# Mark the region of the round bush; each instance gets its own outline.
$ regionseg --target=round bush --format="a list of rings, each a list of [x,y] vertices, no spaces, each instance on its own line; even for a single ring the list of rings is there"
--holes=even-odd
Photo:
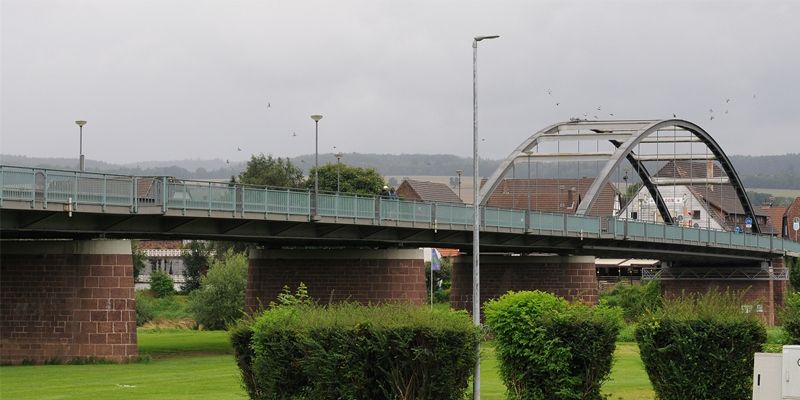
[[[601,306],[592,308],[580,303],[572,304],[552,294],[538,291],[511,292],[485,305],[486,322],[494,335],[501,374],[511,399],[603,399],[599,389],[610,372],[616,340],[622,322],[621,309]]]
[[[711,292],[701,296],[687,296],[683,298],[665,301],[662,308],[643,320],[638,326],[635,333],[644,365],[658,398],[662,400],[707,399],[749,399],[751,395],[754,353],[760,351],[766,339],[766,331],[761,322],[751,315],[741,312],[741,296]]]
[[[150,276],[150,289],[156,297],[163,297],[168,296],[174,294],[174,283],[171,277],[167,274],[163,272],[159,271],[154,271]]]

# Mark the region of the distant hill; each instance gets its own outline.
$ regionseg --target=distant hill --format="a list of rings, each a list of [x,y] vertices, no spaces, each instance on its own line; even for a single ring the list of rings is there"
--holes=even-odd
[[[374,167],[384,176],[455,176],[457,170],[462,170],[465,177],[472,174],[472,162],[471,158],[445,154],[399,154],[349,153],[343,155],[342,162],[350,165],[364,167]],[[241,172],[245,168],[246,162],[234,162],[228,163],[223,159],[201,160],[189,160],[161,161],[145,161],[134,164],[116,164],[92,160],[87,160],[87,170],[118,174],[153,175],[167,175],[185,179],[226,179]],[[765,156],[747,156],[739,155],[730,157],[746,187],[769,189],[800,189],[800,152],[792,154]],[[0,154],[0,164],[60,169],[75,169],[77,160],[68,158],[42,158]],[[314,154],[291,157],[292,162],[306,172],[314,165]],[[503,160],[482,159],[480,168],[482,176],[487,176],[497,168]],[[320,154],[320,164],[335,163],[336,159],[332,153]]]

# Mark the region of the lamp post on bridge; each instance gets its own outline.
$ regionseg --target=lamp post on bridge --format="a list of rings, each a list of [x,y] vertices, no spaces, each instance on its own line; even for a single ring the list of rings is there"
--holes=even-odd
[[[314,114],[309,117],[315,122],[315,176],[314,199],[314,215],[317,215],[318,189],[319,186],[318,181],[318,167],[319,169],[318,160],[318,125],[319,121],[324,117],[318,114]]]
[[[339,152],[335,154],[335,156],[337,160],[337,195],[340,191],[340,161],[343,156],[343,153]]]
[[[463,170],[458,170],[456,171],[457,175],[457,182],[458,196],[460,200],[461,198],[461,177],[463,173]]]
[[[487,36],[475,36],[473,42],[473,150],[473,232],[473,294],[472,298],[473,304],[473,321],[476,326],[480,326],[481,322],[480,317],[480,271],[479,258],[480,248],[479,244],[480,224],[479,188],[478,135],[478,123],[477,116],[478,112],[477,89],[477,56],[478,42],[483,40],[499,38],[498,34]],[[480,355],[476,361],[475,371],[473,381],[473,399],[480,400]],[[479,355],[480,350],[480,345],[475,349]]]
[[[88,122],[84,120],[76,120],[75,122],[79,127],[79,170],[84,173],[85,169],[85,158],[82,149],[82,130],[83,126]]]

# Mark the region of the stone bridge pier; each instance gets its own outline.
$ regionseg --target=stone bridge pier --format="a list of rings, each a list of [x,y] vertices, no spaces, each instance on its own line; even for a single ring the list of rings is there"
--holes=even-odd
[[[508,291],[538,290],[552,293],[565,298],[570,301],[582,301],[592,305],[598,302],[598,288],[594,256],[540,256],[536,255],[522,256],[484,255],[480,257],[480,291],[481,303],[501,296]],[[472,311],[472,284],[473,280],[472,255],[455,257],[453,264],[450,303],[453,308]]]
[[[250,251],[246,301],[247,312],[253,312],[275,300],[285,285],[294,293],[301,282],[307,286],[310,297],[321,303],[349,301],[362,303],[405,302],[425,304],[427,297],[423,251],[418,249],[361,250],[357,249],[326,249],[322,250],[294,249],[287,250],[255,249]]]
[[[84,358],[98,358],[121,362],[138,357],[131,243],[125,240],[67,240],[63,241],[29,240],[25,241],[5,240],[0,242],[0,364],[13,364],[25,362],[41,363],[54,360],[67,361]]]

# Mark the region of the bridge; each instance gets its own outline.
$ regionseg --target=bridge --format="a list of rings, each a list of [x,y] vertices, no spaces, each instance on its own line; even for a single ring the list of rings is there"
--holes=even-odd
[[[3,275],[3,310],[0,362],[19,362],[31,353],[22,342],[34,329],[42,339],[35,356],[99,356],[122,360],[136,353],[130,245],[114,239],[206,239],[256,242],[262,249],[252,251],[247,306],[265,303],[286,284],[308,283],[316,297],[369,301],[402,300],[425,301],[424,265],[418,247],[449,247],[472,253],[473,207],[465,204],[386,199],[377,197],[182,179],[164,176],[127,176],[2,165],[0,169],[0,223]],[[781,263],[784,256],[800,256],[800,243],[763,233],[766,220],[760,220],[727,156],[709,134],[691,122],[676,119],[660,121],[570,121],[549,126],[523,141],[480,188],[480,206],[483,298],[492,298],[510,289],[542,288],[569,298],[595,302],[597,294],[594,257],[636,257],[663,260],[660,269],[645,271],[648,277],[664,280],[665,291],[675,293],[687,287],[698,289],[721,283],[732,289],[755,287],[752,298],[768,305],[768,321],[774,320],[774,304],[781,303],[787,274]],[[462,257],[455,259],[451,303],[458,307],[471,308],[471,259]],[[69,292],[76,304],[66,307],[71,318],[57,318],[40,309],[56,302],[62,292]],[[90,328],[74,328],[78,343],[64,347],[64,335],[76,319]],[[53,277],[53,281],[32,279],[32,270]],[[31,316],[30,307],[38,308],[48,322],[42,326],[41,316]],[[29,293],[33,287],[45,294],[43,299]]]

